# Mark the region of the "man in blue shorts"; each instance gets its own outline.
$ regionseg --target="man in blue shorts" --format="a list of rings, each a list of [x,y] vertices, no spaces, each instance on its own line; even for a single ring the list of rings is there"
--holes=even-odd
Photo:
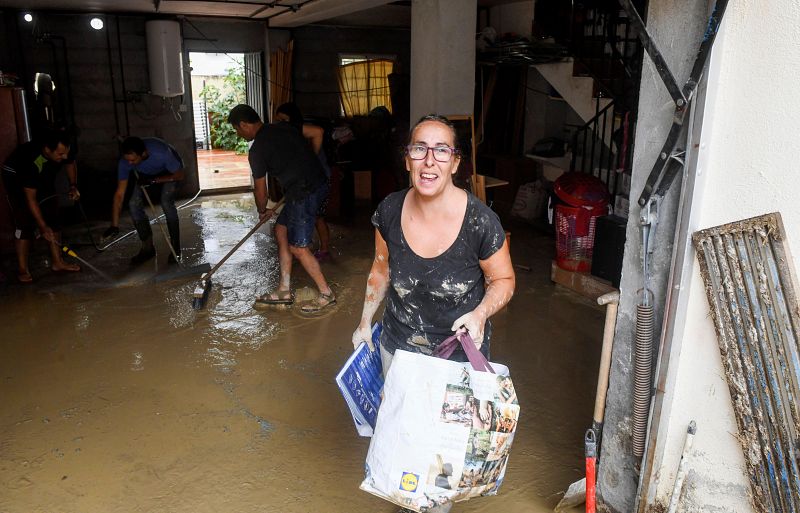
[[[132,173],[137,177],[139,187],[135,187],[129,202],[129,211],[142,244],[140,252],[131,259],[131,265],[138,265],[154,257],[155,253],[150,222],[145,210],[145,199],[142,192],[142,187],[150,187],[151,191],[157,186],[161,186],[160,203],[165,215],[171,243],[177,256],[181,255],[179,220],[175,202],[175,196],[179,181],[183,180],[185,173],[182,159],[175,149],[163,140],[156,138],[147,138],[129,137],[123,141],[121,148],[121,157],[118,164],[118,185],[114,195],[111,226],[104,232],[104,237],[112,237],[118,234],[119,218],[128,182]],[[170,252],[169,262],[174,264],[174,258]],[[147,191],[152,197],[154,193]]]
[[[315,313],[335,304],[336,298],[323,275],[317,260],[309,248],[314,233],[317,212],[328,191],[327,179],[319,160],[296,128],[286,122],[265,125],[256,111],[247,105],[239,104],[231,110],[228,120],[240,137],[252,142],[248,157],[254,181],[254,196],[260,219],[269,218],[273,213],[267,206],[268,191],[266,178],[267,174],[276,178],[284,192],[286,203],[276,222],[275,233],[278,245],[280,268],[280,280],[277,289],[256,299],[256,305],[292,304],[294,300],[290,288],[293,257],[298,259],[319,290],[318,298],[302,306],[303,313]]]

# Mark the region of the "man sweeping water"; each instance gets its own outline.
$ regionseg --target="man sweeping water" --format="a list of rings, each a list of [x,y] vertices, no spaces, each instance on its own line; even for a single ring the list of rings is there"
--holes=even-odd
[[[336,298],[321,270],[319,263],[310,249],[318,210],[328,191],[327,178],[320,162],[298,130],[287,122],[265,125],[256,111],[248,105],[239,104],[230,111],[228,120],[240,137],[253,142],[248,157],[254,181],[254,195],[260,219],[269,218],[274,214],[267,206],[268,192],[266,180],[267,173],[276,178],[284,192],[286,203],[276,222],[275,233],[278,245],[280,268],[280,279],[278,287],[274,291],[256,298],[256,305],[287,305],[295,302],[290,287],[293,258],[297,258],[319,290],[319,296],[301,307],[303,313],[315,313],[336,304]]]
[[[142,187],[151,187],[160,186],[160,203],[165,215],[170,239],[176,257],[170,254],[169,263],[175,263],[175,257],[180,258],[181,252],[179,220],[175,200],[178,184],[184,177],[184,164],[178,152],[169,144],[159,138],[148,138],[128,137],[122,142],[121,155],[118,166],[118,184],[114,195],[111,225],[103,235],[107,238],[116,236],[119,232],[119,219],[125,194],[129,180],[134,172],[137,177],[139,187],[135,187],[128,205],[138,235],[142,243],[141,249],[131,260],[131,265],[138,265],[152,259],[156,254],[149,219],[145,211],[145,199]]]

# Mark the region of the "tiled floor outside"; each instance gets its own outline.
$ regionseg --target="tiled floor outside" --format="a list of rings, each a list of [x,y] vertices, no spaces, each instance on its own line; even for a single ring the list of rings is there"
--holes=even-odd
[[[251,187],[251,172],[246,154],[238,155],[232,151],[214,149],[208,150],[197,149],[197,156],[200,188],[204,190],[237,187]]]

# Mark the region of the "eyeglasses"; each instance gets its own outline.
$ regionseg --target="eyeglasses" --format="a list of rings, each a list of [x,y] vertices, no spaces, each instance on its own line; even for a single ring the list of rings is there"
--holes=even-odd
[[[405,149],[406,154],[413,160],[422,160],[426,158],[429,150],[431,151],[435,160],[439,162],[448,162],[453,155],[458,155],[460,150],[444,145],[432,147],[422,144],[410,144]]]

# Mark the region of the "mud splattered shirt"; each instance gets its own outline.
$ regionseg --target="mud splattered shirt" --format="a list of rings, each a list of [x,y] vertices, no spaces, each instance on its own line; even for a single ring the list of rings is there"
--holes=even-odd
[[[431,258],[420,257],[410,247],[404,237],[401,226],[401,213],[405,197],[410,188],[387,196],[379,205],[372,218],[372,224],[378,229],[388,246],[389,256],[390,285],[387,291],[381,345],[392,354],[397,349],[428,354],[439,344],[453,333],[450,329],[454,320],[478,306],[485,294],[485,283],[480,261],[488,258],[501,248],[505,239],[505,233],[496,214],[473,195],[469,194],[464,220],[455,242],[441,255]],[[491,323],[487,321],[481,351],[488,355],[489,342],[491,337]],[[458,351],[452,359],[463,360],[463,352]]]

